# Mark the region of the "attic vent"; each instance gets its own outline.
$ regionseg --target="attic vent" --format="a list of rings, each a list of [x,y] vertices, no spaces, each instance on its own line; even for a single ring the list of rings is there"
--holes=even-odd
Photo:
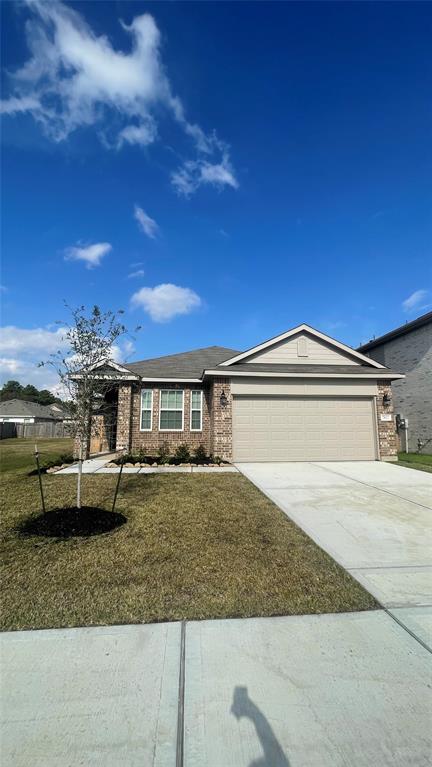
[[[298,339],[297,344],[297,356],[300,357],[308,357],[307,340],[305,337],[302,337]]]

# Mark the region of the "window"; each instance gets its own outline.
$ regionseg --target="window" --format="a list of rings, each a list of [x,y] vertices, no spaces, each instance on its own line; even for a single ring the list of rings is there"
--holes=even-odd
[[[202,396],[203,394],[201,390],[192,390],[191,393],[191,402],[190,409],[191,407],[190,418],[190,431],[202,431]]]
[[[143,389],[141,392],[141,412],[140,431],[152,431],[152,413],[153,393],[151,389]]]
[[[183,390],[160,390],[160,412],[159,427],[160,431],[183,431]]]

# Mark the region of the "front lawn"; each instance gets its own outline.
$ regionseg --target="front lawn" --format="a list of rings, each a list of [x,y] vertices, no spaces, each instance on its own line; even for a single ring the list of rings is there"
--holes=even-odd
[[[0,469],[2,473],[7,472],[21,472],[30,471],[36,468],[34,457],[34,452],[36,442],[40,453],[40,464],[42,466],[51,462],[59,456],[63,454],[71,454],[73,450],[73,441],[71,438],[45,439],[34,438],[17,438],[2,440],[0,442]]]
[[[1,451],[18,451],[20,466],[2,474],[2,580],[3,590],[1,624],[2,629],[20,629],[112,624],[188,619],[279,615],[365,610],[377,607],[373,598],[245,478],[237,474],[201,475],[126,475],[123,479],[116,510],[127,517],[127,522],[112,532],[94,537],[62,539],[19,535],[16,527],[26,518],[39,512],[38,479],[25,473],[33,468],[31,456],[24,467],[25,449],[21,440],[13,440],[10,448],[1,442]],[[116,475],[88,475],[83,477],[83,500],[85,504],[110,508]],[[48,508],[74,504],[76,477],[46,475],[44,479]],[[6,465],[15,464],[10,454]]]
[[[410,453],[398,452],[398,464],[406,467],[428,472],[432,472],[432,454]]]

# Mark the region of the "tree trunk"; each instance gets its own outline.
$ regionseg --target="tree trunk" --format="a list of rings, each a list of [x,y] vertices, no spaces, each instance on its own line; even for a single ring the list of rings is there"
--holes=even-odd
[[[82,455],[82,441],[80,438],[79,457],[78,466],[77,489],[77,501],[76,505],[79,510],[81,507],[81,489],[82,467],[83,462]]]

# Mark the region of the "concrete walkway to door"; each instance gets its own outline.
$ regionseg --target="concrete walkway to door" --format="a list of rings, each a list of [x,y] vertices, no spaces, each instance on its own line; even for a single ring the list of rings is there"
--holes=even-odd
[[[432,474],[378,462],[319,462],[315,463],[237,463],[239,470],[270,498],[315,541],[343,566],[399,620],[410,630],[426,643],[431,644],[432,628]]]

